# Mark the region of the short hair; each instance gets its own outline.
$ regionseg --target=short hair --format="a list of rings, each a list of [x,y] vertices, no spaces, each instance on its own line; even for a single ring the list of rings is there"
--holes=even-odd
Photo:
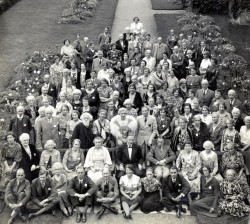
[[[78,115],[78,119],[79,117],[79,112],[77,110],[73,110],[71,114],[71,118],[74,113]]]
[[[127,164],[125,167],[125,169],[129,169],[134,173],[135,173],[135,169],[133,165],[134,164]]]
[[[43,86],[42,85],[41,90],[47,89],[48,91],[48,87],[47,86]]]
[[[66,92],[62,91],[59,93],[59,98],[61,96],[65,96],[66,98]]]
[[[200,172],[203,176],[204,175],[203,170],[204,168],[208,168],[207,169],[210,174],[212,172],[211,168],[207,165],[205,165],[200,168]]]
[[[56,144],[54,140],[50,139],[51,140],[47,140],[44,145],[44,147],[46,150],[49,144],[53,144],[55,146],[53,146],[55,149],[56,145]]]
[[[21,108],[24,112],[25,107],[24,109],[24,106],[20,105],[16,107],[16,111],[20,110]]]
[[[73,146],[75,142],[79,142],[77,143],[81,144],[81,140],[79,139],[74,139],[72,143]]]
[[[203,144],[203,148],[208,147],[213,150],[214,150],[214,144],[210,141],[205,141]]]
[[[53,107],[48,107],[45,109],[45,113],[51,112],[52,114],[54,112]]]
[[[30,137],[28,133],[22,133],[19,138],[20,142],[21,142],[25,139],[27,138],[30,139]]]
[[[46,175],[47,175],[47,171],[44,167],[40,167],[39,174],[39,176],[41,176],[45,174]]]
[[[102,141],[103,142],[104,141],[102,137],[98,136],[96,136],[93,141],[94,142],[98,140]]]
[[[204,105],[202,106],[202,110],[205,109],[208,111],[210,111],[208,106]]]
[[[46,110],[45,106],[41,106],[42,107],[39,107],[38,111],[39,115],[43,110],[45,113],[45,108]]]
[[[146,174],[148,171],[154,173],[154,171],[152,167],[147,167],[146,170]]]
[[[246,116],[244,119],[244,123],[247,123],[245,122],[250,121],[250,116]]]
[[[173,165],[173,166],[170,167],[170,170],[174,170],[178,171],[178,168],[177,167]]]
[[[31,100],[35,100],[35,97],[33,95],[29,95],[26,97],[26,101],[29,102]]]
[[[201,115],[197,114],[193,116],[193,122],[195,119],[199,119],[199,121],[202,121],[200,116]]]
[[[207,79],[203,79],[201,82],[201,84],[209,84],[208,80]]]
[[[5,140],[7,140],[7,137],[10,136],[15,137],[15,135],[13,131],[10,131],[6,132],[5,136]]]
[[[137,20],[140,21],[139,17],[135,17],[134,16],[133,21],[135,21],[135,19],[139,19]]]
[[[126,112],[127,114],[127,109],[123,107],[121,107],[120,109],[119,107],[118,114],[119,116],[122,112]]]
[[[105,82],[108,86],[109,84],[109,83],[107,79],[106,78],[102,78],[101,81],[101,82]]]
[[[70,44],[70,40],[69,39],[65,39],[63,42],[63,44],[65,44],[67,40]]]
[[[231,89],[228,91],[228,95],[230,93],[236,95],[236,94],[235,90]]]
[[[60,162],[55,162],[52,166],[52,170],[59,169],[61,169],[62,171],[63,167],[63,164]]]
[[[233,107],[232,111],[230,112],[233,114],[235,112],[239,114],[241,113],[240,109],[236,107]]]
[[[61,107],[61,112],[63,108],[66,108],[68,111],[69,113],[69,106],[67,104],[63,104]]]
[[[83,169],[85,173],[85,170],[83,166],[81,165],[79,166],[77,166],[76,171],[79,169]]]

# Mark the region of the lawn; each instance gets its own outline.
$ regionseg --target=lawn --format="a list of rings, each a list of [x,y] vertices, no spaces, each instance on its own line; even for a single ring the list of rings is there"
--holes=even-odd
[[[183,9],[183,7],[182,0],[151,0],[152,5],[152,9],[155,10],[174,10]]]
[[[60,51],[64,39],[69,39],[73,41],[78,33],[82,36],[88,36],[91,40],[96,41],[98,36],[106,26],[112,27],[115,12],[117,3],[117,0],[101,0],[99,5],[94,13],[94,17],[82,24],[57,24],[60,18],[64,9],[69,7],[71,1],[67,0],[38,0],[34,1],[30,0],[21,0],[0,16],[0,91],[5,87],[8,82],[8,78],[12,73],[16,65],[20,63],[27,53],[33,52],[37,50],[41,51],[46,49],[49,47],[55,47],[57,44]]]

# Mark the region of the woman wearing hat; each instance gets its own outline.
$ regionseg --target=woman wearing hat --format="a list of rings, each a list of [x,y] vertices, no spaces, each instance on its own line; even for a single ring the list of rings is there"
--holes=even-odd
[[[141,196],[140,195],[142,191],[141,182],[140,177],[135,175],[134,172],[134,166],[130,164],[127,164],[125,168],[127,174],[121,177],[119,182],[121,194],[122,194],[121,199],[122,206],[124,210],[124,218],[127,219],[132,219],[131,214],[131,213],[139,204],[141,200]]]

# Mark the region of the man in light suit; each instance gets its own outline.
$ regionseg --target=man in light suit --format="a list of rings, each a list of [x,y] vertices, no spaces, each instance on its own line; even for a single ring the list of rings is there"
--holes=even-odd
[[[162,43],[162,37],[158,37],[157,42],[158,43],[153,44],[152,55],[156,60],[156,64],[158,64],[163,58],[163,54],[165,53],[169,56],[170,56],[169,52],[168,47],[166,44]]]
[[[82,218],[82,222],[86,222],[86,213],[88,208],[92,203],[94,193],[97,191],[97,188],[93,181],[87,176],[85,174],[84,168],[81,166],[79,166],[76,171],[77,172],[77,176],[71,179],[69,182],[67,190],[67,194],[70,196],[70,200],[73,208],[75,208],[77,213],[76,220],[76,222],[80,222]],[[80,206],[84,206],[84,210],[83,213],[80,212],[79,207]]]
[[[50,197],[51,193],[51,177],[47,175],[46,170],[44,169],[40,169],[39,173],[39,177],[33,180],[31,186],[31,199],[27,204],[26,209],[30,212],[29,217],[30,218],[35,217],[42,214],[46,212],[52,212],[53,215],[55,215],[55,209],[59,201],[56,197]]]
[[[147,155],[147,160],[154,164],[154,170],[156,177],[160,182],[161,178],[166,178],[169,174],[169,169],[173,162],[176,158],[176,156],[170,147],[171,146],[165,145],[164,144],[164,139],[161,137],[160,136],[157,140],[157,144],[156,146],[152,146],[150,150]]]
[[[137,139],[137,144],[142,147],[143,156],[145,159],[148,152],[148,147],[152,145],[152,141],[156,135],[157,133],[157,124],[155,116],[149,115],[149,109],[146,107],[142,107],[142,115],[138,116],[137,119],[138,124]]]
[[[92,68],[92,70],[94,70],[98,73],[102,68],[102,64],[107,64],[109,67],[109,60],[103,57],[103,53],[100,49],[97,53],[97,58],[93,59]]]
[[[28,116],[24,115],[24,107],[22,106],[18,106],[16,109],[17,115],[12,118],[11,118],[8,130],[13,132],[14,134],[15,139],[17,142],[21,142],[19,140],[20,135],[24,133],[28,133],[29,134],[32,129],[32,124],[30,119]]]
[[[38,121],[37,126],[37,142],[36,140],[38,150],[42,150],[44,145],[47,140],[53,139],[58,147],[59,145],[59,121],[57,117],[53,117],[52,114],[53,114],[53,110],[50,108],[46,108],[45,111],[45,117]]]
[[[107,27],[105,27],[104,32],[105,33],[101,33],[98,38],[98,42],[99,46],[102,46],[105,42],[106,39],[110,40],[107,42],[111,43],[111,36],[109,32],[109,28]]]
[[[7,186],[5,192],[5,201],[6,205],[10,207],[12,209],[12,213],[11,217],[8,222],[8,224],[12,224],[14,220],[17,215],[24,221],[26,220],[25,216],[22,215],[23,210],[26,205],[26,204],[30,198],[31,192],[30,183],[29,181],[25,179],[25,174],[23,169],[18,169],[16,173],[16,178],[11,180],[10,181]]]
[[[208,88],[209,83],[208,82],[206,79],[204,79],[201,81],[201,85],[202,89],[197,90],[196,94],[196,98],[199,100],[200,106],[205,106],[210,107],[211,104],[214,97],[214,91],[213,91],[209,89]]]
[[[48,92],[47,94],[53,98],[53,105],[56,105],[57,95],[58,92],[57,91],[56,85],[50,82],[50,76],[49,74],[45,74],[44,77],[44,82],[40,88],[39,89],[39,95],[43,94],[42,93],[42,86],[44,86],[48,87]]]
[[[53,97],[52,97],[48,95],[48,90],[49,92],[48,86],[42,86],[41,89],[42,94],[37,97],[36,97],[35,101],[35,105],[37,108],[38,110],[42,105],[43,107],[43,99],[46,98],[48,99],[50,105],[54,107],[55,107],[55,103]]]
[[[224,102],[227,108],[227,112],[230,113],[231,113],[233,108],[236,107],[241,111],[242,109],[242,105],[241,100],[240,102],[237,98],[236,100],[236,94],[235,90],[229,90],[228,93],[228,100],[227,98]]]
[[[117,182],[116,178],[112,176],[111,175],[110,169],[107,167],[106,166],[103,170],[103,177],[98,181],[97,186],[98,191],[97,191],[96,195],[97,199],[97,202],[101,203],[102,207],[100,211],[97,213],[97,217],[99,220],[106,210],[108,210],[114,214],[116,214],[117,216],[118,212],[117,209],[113,207],[111,207],[114,202],[119,195],[118,183]]]
[[[117,179],[120,179],[121,176],[125,175],[125,167],[127,164],[131,164],[133,165],[135,170],[135,174],[138,176],[142,176],[142,169],[143,159],[141,147],[134,143],[135,141],[135,137],[131,135],[127,137],[127,144],[123,144],[123,145],[119,147],[116,153],[116,163],[119,167],[119,171],[117,177]]]

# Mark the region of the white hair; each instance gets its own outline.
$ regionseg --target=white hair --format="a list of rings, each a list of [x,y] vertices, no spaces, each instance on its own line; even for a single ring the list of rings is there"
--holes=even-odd
[[[30,137],[28,133],[22,133],[19,138],[20,142],[21,142],[25,139],[30,139]]]
[[[38,112],[40,115],[41,112],[46,110],[45,106],[41,106],[42,107],[39,107]]]
[[[210,149],[214,150],[214,144],[210,141],[205,141],[203,144],[204,149],[205,147],[209,147]]]
[[[24,110],[24,107],[22,105],[18,105],[20,106],[17,106],[16,111],[20,110],[20,109]]]
[[[54,140],[47,140],[44,145],[44,148],[47,149],[47,147],[49,144],[53,144],[55,148],[56,146],[56,144]]]
[[[29,102],[31,100],[35,100],[35,97],[32,95],[30,95],[26,97],[26,101]]]
[[[230,94],[230,93],[235,95],[236,94],[235,90],[232,90],[232,89],[228,91],[228,94]]]
[[[232,113],[236,113],[240,114],[241,113],[240,109],[239,109],[235,107],[234,106],[231,113],[234,114]]]
[[[80,118],[82,120],[87,117],[91,122],[93,119],[93,117],[90,113],[86,112],[82,114]]]

